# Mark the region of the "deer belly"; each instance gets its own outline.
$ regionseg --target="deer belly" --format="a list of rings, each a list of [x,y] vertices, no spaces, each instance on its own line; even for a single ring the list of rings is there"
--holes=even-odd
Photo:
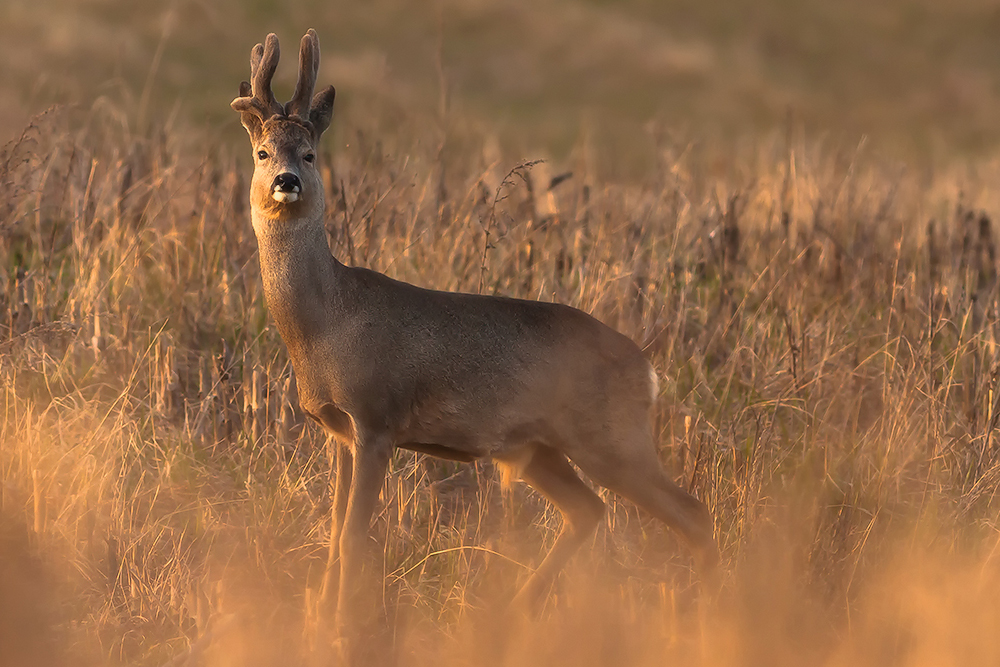
[[[471,462],[476,460],[481,457],[474,454],[447,446],[434,443],[412,442],[406,442],[396,445],[400,448],[429,455],[437,458],[461,462]]]

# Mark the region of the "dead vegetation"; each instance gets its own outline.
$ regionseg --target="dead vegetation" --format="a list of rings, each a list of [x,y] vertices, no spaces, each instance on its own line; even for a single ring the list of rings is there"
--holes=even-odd
[[[714,511],[728,582],[719,608],[696,614],[687,554],[647,516],[612,498],[606,522],[556,590],[539,623],[518,630],[508,664],[906,665],[995,663],[1000,573],[997,563],[998,290],[993,163],[918,173],[883,164],[862,150],[811,142],[791,133],[720,158],[666,142],[657,147],[662,164],[640,184],[600,183],[586,150],[548,172],[495,153],[486,137],[453,136],[450,151],[381,143],[375,128],[351,128],[350,147],[322,157],[331,244],[338,257],[420,285],[563,301],[593,313],[643,344],[662,378],[658,414],[664,462]],[[0,403],[4,411],[0,435],[0,640],[3,664],[277,664],[324,654],[312,628],[328,533],[329,467],[320,434],[298,414],[289,364],[265,311],[246,202],[247,164],[227,150],[191,145],[167,129],[136,136],[99,113],[83,121],[57,109],[36,119],[0,156]],[[384,595],[400,664],[463,664],[494,656],[490,628],[496,604],[557,530],[557,513],[518,486],[506,491],[489,465],[463,466],[397,454],[374,530],[384,542]]]

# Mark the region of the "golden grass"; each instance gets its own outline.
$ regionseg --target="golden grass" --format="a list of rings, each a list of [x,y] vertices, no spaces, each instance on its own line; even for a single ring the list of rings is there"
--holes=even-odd
[[[861,150],[805,141],[792,132],[720,157],[663,141],[658,170],[630,186],[598,181],[591,151],[576,150],[570,178],[546,194],[540,166],[523,166],[503,185],[512,155],[493,163],[482,137],[458,132],[445,152],[354,127],[350,147],[323,160],[331,244],[339,258],[426,286],[564,301],[593,313],[643,344],[663,380],[657,415],[665,465],[713,509],[725,561],[725,592],[713,608],[700,608],[686,551],[653,520],[611,496],[607,521],[560,582],[539,621],[514,630],[507,655],[497,658],[497,607],[559,527],[556,512],[519,485],[505,492],[489,465],[461,466],[400,453],[394,460],[372,535],[383,544],[384,599],[399,664],[471,663],[609,665],[885,665],[992,664],[999,658],[1000,574],[997,563],[997,275],[993,224],[979,209],[998,210],[985,186],[999,175],[992,162],[917,174],[881,163]],[[193,648],[203,665],[322,663],[328,647],[315,631],[315,598],[328,536],[329,468],[321,436],[297,414],[285,350],[266,316],[246,203],[247,165],[231,153],[162,127],[138,137],[103,113],[82,120],[58,109],[36,119],[0,156],[0,256],[4,265],[0,366],[0,598],[0,663],[162,665]]]

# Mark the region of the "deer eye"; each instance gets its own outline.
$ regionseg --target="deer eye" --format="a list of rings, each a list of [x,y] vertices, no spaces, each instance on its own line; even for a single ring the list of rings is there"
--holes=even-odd
[[[311,163],[314,161],[315,157],[314,153],[309,153],[305,155],[303,159],[307,162]]]
[[[269,156],[269,155],[265,150],[260,150],[257,152],[257,156],[259,160],[266,160]]]

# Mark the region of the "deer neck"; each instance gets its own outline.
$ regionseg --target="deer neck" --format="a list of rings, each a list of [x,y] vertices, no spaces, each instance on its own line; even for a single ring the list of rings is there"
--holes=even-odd
[[[254,228],[258,243],[261,272],[266,302],[285,342],[293,356],[321,335],[327,334],[340,318],[335,315],[343,313],[347,288],[345,284],[346,268],[332,256],[321,216],[286,219],[273,219],[255,210],[252,215]]]

